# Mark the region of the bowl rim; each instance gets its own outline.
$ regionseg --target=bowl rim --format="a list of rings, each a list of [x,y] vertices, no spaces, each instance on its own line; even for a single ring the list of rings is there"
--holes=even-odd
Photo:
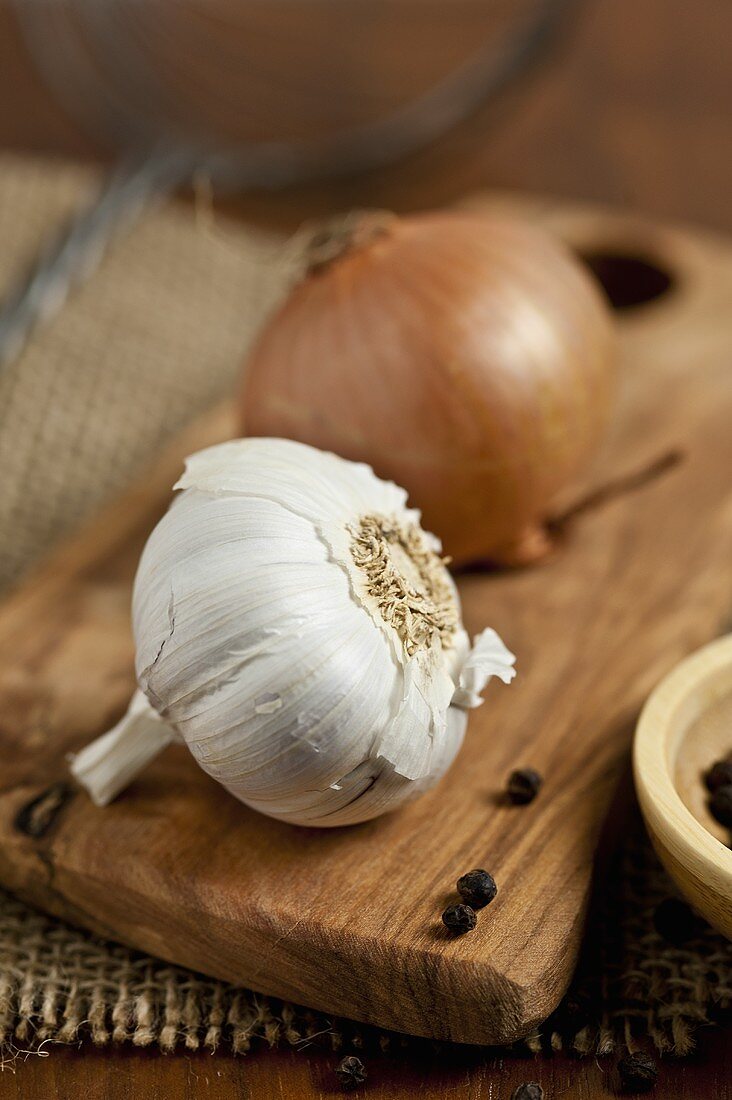
[[[658,730],[666,727],[680,705],[696,692],[701,683],[717,677],[723,669],[732,670],[732,632],[709,642],[680,661],[668,672],[651,693],[641,711],[636,728],[633,746],[633,772],[636,791],[644,819],[663,843],[673,849],[672,856],[687,867],[698,872],[700,862],[705,865],[705,883],[726,896],[732,895],[732,850],[705,828],[681,799],[672,778],[668,763],[665,738],[659,737]]]

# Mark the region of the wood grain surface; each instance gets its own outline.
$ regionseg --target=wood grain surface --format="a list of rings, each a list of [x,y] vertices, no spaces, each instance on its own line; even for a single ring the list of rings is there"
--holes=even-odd
[[[546,1100],[615,1100],[623,1094],[613,1061],[556,1056],[542,1059],[498,1056],[492,1051],[458,1047],[437,1053],[427,1050],[362,1056],[368,1072],[367,1087],[344,1094],[334,1073],[341,1056],[312,1045],[299,1050],[258,1048],[244,1058],[226,1054],[183,1054],[165,1057],[152,1050],[96,1050],[86,1043],[80,1050],[45,1047],[45,1057],[22,1057],[0,1077],[0,1096],[5,1100],[162,1100],[332,1100],[349,1095],[357,1100],[415,1100],[510,1100],[517,1085],[536,1081],[544,1087]],[[652,1100],[729,1100],[732,1095],[732,1046],[723,1030],[704,1034],[698,1055],[682,1060],[668,1059],[659,1061],[659,1078]]]
[[[569,980],[579,945],[599,830],[629,743],[637,710],[653,684],[680,656],[719,631],[732,601],[732,485],[732,375],[727,367],[732,326],[724,307],[732,287],[732,250],[722,243],[607,213],[555,206],[547,201],[520,207],[595,257],[624,255],[634,272],[640,255],[669,273],[673,285],[662,297],[621,314],[622,389],[612,438],[602,461],[603,479],[645,468],[671,449],[684,451],[684,461],[664,475],[581,513],[561,533],[559,550],[545,566],[524,572],[465,575],[460,582],[469,632],[492,622],[519,656],[520,677],[510,690],[494,689],[470,723],[468,739],[455,767],[438,789],[404,811],[352,829],[327,831],[296,829],[255,815],[221,792],[180,747],[171,749],[111,807],[100,811],[79,791],[44,805],[44,791],[67,778],[65,756],[118,718],[133,684],[128,609],[131,576],[145,535],[168,499],[168,487],[184,453],[231,430],[228,409],[198,425],[145,481],[35,575],[0,611],[0,743],[5,762],[0,809],[0,882],[43,907],[164,958],[311,1006],[403,1031],[476,1043],[506,1042],[525,1033],[553,1009]],[[482,914],[476,931],[457,940],[447,937],[438,919],[460,873],[475,865],[487,865],[499,884],[499,898]],[[536,766],[547,778],[539,799],[527,808],[508,807],[500,795],[508,771],[518,763]],[[27,827],[40,812],[41,827]]]

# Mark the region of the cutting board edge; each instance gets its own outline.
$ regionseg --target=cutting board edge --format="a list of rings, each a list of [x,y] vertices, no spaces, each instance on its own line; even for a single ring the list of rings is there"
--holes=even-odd
[[[77,899],[89,896],[89,878],[54,857],[54,832],[39,839],[18,836],[20,859],[5,851],[0,854],[2,884],[21,900],[102,939],[118,943],[168,963],[251,989],[255,992],[386,1030],[428,1039],[473,1045],[504,1046],[525,1038],[556,1009],[570,981],[572,972],[560,972],[559,958],[577,960],[590,891],[578,911],[570,936],[559,945],[552,959],[543,959],[530,981],[519,982],[495,970],[490,962],[439,953],[426,944],[413,946],[399,958],[403,946],[397,943],[380,944],[374,936],[361,936],[356,951],[352,933],[339,944],[324,942],[316,923],[297,923],[302,954],[317,957],[342,955],[342,943],[349,943],[342,965],[358,977],[355,986],[343,981],[341,975],[322,995],[314,985],[303,998],[303,989],[289,983],[263,980],[261,964],[254,972],[211,956],[211,964],[201,968],[197,939],[201,929],[174,922],[168,926],[165,936],[148,931],[132,936],[88,911]],[[241,938],[258,941],[263,954],[281,950],[288,940],[274,914],[271,936],[262,935],[262,920],[238,921],[209,912],[208,917],[229,930],[228,938],[234,943]],[[382,1005],[372,1006],[365,981],[387,991]],[[23,791],[23,797],[9,803],[13,818],[37,792]],[[190,958],[178,950],[173,958],[167,947],[168,939],[189,944]],[[421,1010],[404,1025],[403,1013],[397,1009],[407,1001]],[[131,909],[148,898],[131,890],[128,895]],[[109,888],[107,883],[94,883],[94,893],[104,894]],[[282,969],[292,973],[292,956],[286,953]],[[151,923],[164,916],[165,912],[148,911]],[[440,1015],[439,1007],[451,1004],[455,1013]],[[200,910],[192,910],[192,918],[200,924]],[[85,798],[84,791],[76,791],[74,797]],[[451,942],[459,951],[460,939]],[[491,1005],[492,1019],[484,1010]]]

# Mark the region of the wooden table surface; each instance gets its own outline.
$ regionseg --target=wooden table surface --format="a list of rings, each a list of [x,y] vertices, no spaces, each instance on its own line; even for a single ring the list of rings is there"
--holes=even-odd
[[[405,210],[445,204],[478,187],[518,188],[611,202],[659,216],[732,230],[732,128],[729,117],[732,89],[729,45],[732,40],[732,4],[722,0],[617,0],[586,4],[555,59],[498,104],[479,113],[429,149],[393,167],[348,180],[244,197],[234,204],[238,213],[262,223],[290,228],[306,217],[363,204]],[[21,1055],[0,1074],[0,1098],[159,1099],[195,1097],[311,1100],[341,1095],[332,1072],[338,1057],[313,1047],[303,1050],[258,1048],[244,1059],[223,1053],[167,1056],[135,1049],[94,1050],[88,1042],[81,1050],[46,1047],[40,1055]],[[610,1061],[576,1060],[562,1056],[542,1060],[504,1059],[477,1049],[456,1049],[438,1056],[412,1052],[369,1057],[369,1089],[354,1094],[375,1098],[415,1096],[507,1100],[521,1081],[540,1080],[549,1098],[585,1100],[618,1095]],[[13,93],[0,100],[0,146],[83,151],[85,143],[46,101],[39,82],[29,75],[9,13],[0,0],[0,69]],[[698,1057],[682,1062],[665,1060],[654,1096],[679,1100],[724,1100],[732,1095],[732,1045],[729,1030],[715,1029],[701,1034]]]
[[[125,1048],[114,1053],[85,1044],[82,1049],[46,1048],[47,1057],[20,1057],[11,1071],[0,1074],[1,1100],[333,1100],[348,1095],[358,1100],[417,1100],[509,1100],[518,1084],[537,1081],[544,1087],[546,1100],[606,1100],[622,1096],[611,1060],[575,1060],[556,1056],[547,1059],[499,1058],[476,1049],[463,1048],[451,1054],[405,1054],[362,1056],[369,1075],[366,1087],[344,1094],[333,1071],[341,1056],[312,1047],[297,1051],[291,1049],[259,1050],[242,1057],[219,1053],[161,1055],[156,1051]],[[721,1029],[708,1032],[694,1058],[664,1061],[652,1100],[728,1100],[732,1092],[732,1047],[728,1035]]]

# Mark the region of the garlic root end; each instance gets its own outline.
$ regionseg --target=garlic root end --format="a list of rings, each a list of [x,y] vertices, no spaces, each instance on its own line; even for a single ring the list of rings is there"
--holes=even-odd
[[[107,806],[176,736],[175,731],[153,710],[144,694],[138,690],[133,697],[125,715],[116,726],[92,742],[71,759],[70,770],[75,779],[87,790],[96,806]]]

